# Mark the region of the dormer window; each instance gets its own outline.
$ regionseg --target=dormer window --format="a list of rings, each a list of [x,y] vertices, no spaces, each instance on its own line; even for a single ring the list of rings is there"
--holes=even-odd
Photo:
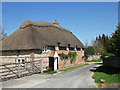
[[[47,46],[44,46],[42,49],[43,52],[47,52]]]
[[[70,48],[70,44],[68,44],[68,48]]]

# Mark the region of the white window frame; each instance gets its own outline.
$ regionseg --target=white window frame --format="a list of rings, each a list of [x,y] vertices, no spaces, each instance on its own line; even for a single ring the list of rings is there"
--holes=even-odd
[[[47,51],[47,46],[45,46],[42,48],[42,52],[47,52],[48,50]]]
[[[17,61],[18,64],[20,59],[20,64],[21,66],[25,66],[25,59],[23,58],[18,58]],[[24,59],[24,64],[23,62]]]

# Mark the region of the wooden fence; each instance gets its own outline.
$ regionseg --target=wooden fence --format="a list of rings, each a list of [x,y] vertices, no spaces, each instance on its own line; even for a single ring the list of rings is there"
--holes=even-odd
[[[12,79],[15,78],[24,77],[22,76],[30,75],[34,73],[39,73],[43,72],[43,65],[41,64],[43,64],[42,60],[33,60],[35,61],[21,62],[17,63],[3,64],[0,65],[0,77],[1,81],[8,80],[12,78]]]

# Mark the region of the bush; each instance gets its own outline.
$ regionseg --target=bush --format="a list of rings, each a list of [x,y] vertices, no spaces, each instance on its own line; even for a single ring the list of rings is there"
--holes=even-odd
[[[65,53],[60,53],[59,55],[61,59],[61,60],[66,59],[68,59],[68,55],[64,54]]]
[[[71,63],[76,60],[77,52],[69,52],[68,55],[67,55],[63,53],[57,54],[60,56],[61,60],[65,59],[63,60],[68,59],[68,57],[70,57],[70,61]]]
[[[89,48],[85,48],[84,52],[86,60],[87,59],[89,55],[94,55],[95,53],[94,48],[92,47],[87,47]]]
[[[47,71],[43,71],[43,73],[52,74],[57,73],[57,71],[49,71],[45,70]]]
[[[76,60],[77,52],[69,52],[68,55],[70,57],[70,61],[72,64],[74,60],[75,61]]]
[[[97,60],[92,60],[88,61],[90,60],[85,60],[85,62],[101,62],[102,60],[103,59],[99,59]]]
[[[116,56],[114,54],[110,53],[109,53],[106,51],[105,51],[101,54],[101,58],[104,58],[106,56]]]
[[[68,59],[68,55],[64,55],[64,58],[67,59]]]

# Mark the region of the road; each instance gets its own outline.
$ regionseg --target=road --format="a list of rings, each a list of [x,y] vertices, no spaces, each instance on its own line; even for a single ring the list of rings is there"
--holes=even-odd
[[[49,77],[44,79],[41,83],[39,81],[39,84],[34,86],[33,88],[97,88],[97,86],[92,78],[93,73],[94,69],[100,65],[102,64],[100,63],[94,63],[84,66],[74,69],[68,71],[55,75],[53,75]]]

